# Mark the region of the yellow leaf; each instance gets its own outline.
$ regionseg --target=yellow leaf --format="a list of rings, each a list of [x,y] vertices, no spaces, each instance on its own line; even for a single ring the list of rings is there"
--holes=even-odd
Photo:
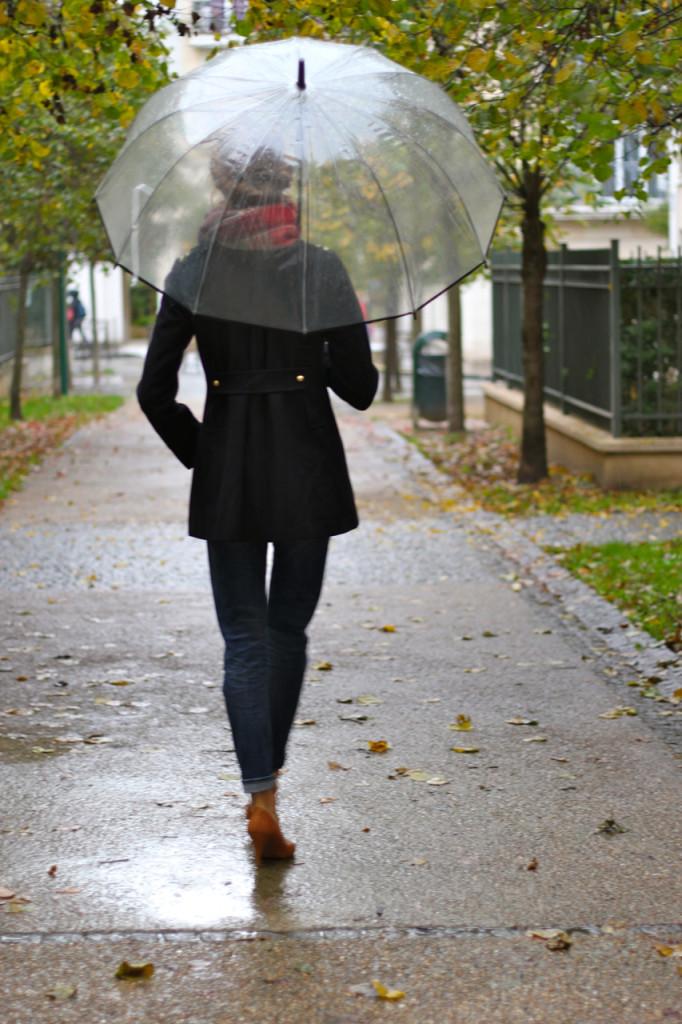
[[[38,91],[43,98],[48,99],[53,95],[53,91],[50,85],[47,81],[44,80],[39,83],[38,87]]]
[[[390,624],[387,624],[380,627],[381,631],[388,633],[392,633],[396,632],[396,628],[395,626]]]
[[[333,667],[332,663],[326,661],[322,661],[315,665],[315,671],[331,671]]]
[[[409,777],[415,781],[427,781],[430,776],[426,771],[415,769],[412,769],[400,774],[404,774]]]
[[[660,124],[664,122],[666,118],[666,114],[660,103],[654,98],[649,101],[649,108],[655,123]]]
[[[370,751],[378,753],[383,753],[392,747],[389,742],[384,740],[378,740],[374,741],[370,740],[368,742],[368,747]]]
[[[644,50],[635,53],[635,60],[640,64],[644,66],[650,65],[654,63],[654,54],[648,50]]]
[[[30,147],[32,151],[36,157],[46,157],[50,152],[50,148],[44,145],[36,140],[30,140]]]
[[[639,43],[639,34],[634,31],[629,31],[622,34],[620,41],[621,47],[627,52],[633,52]]]
[[[657,944],[655,947],[660,956],[677,958],[682,957],[682,943],[671,946],[663,944]]]
[[[637,711],[634,707],[626,706],[617,706],[601,714],[598,717],[606,719],[614,719],[627,716],[637,716]]]
[[[154,967],[152,963],[130,963],[124,960],[119,965],[115,973],[115,977],[119,979],[138,978],[151,978],[154,973]]]
[[[372,983],[376,991],[379,998],[389,1000],[398,1000],[404,997],[405,995],[404,991],[396,989],[390,989],[376,979],[372,979]]]
[[[133,88],[139,81],[139,75],[133,68],[124,68],[116,73],[115,78],[119,85],[125,88]]]
[[[556,74],[555,79],[556,84],[560,84],[571,76],[575,68],[575,62],[570,62],[562,67]]]
[[[486,69],[491,58],[491,52],[480,48],[475,48],[468,53],[465,59],[466,64],[474,71],[482,71]]]
[[[449,728],[456,731],[469,731],[473,728],[470,716],[463,714],[457,714],[455,722],[450,724]]]
[[[473,746],[454,746],[450,748],[453,752],[462,753],[474,753],[479,752],[480,748]]]

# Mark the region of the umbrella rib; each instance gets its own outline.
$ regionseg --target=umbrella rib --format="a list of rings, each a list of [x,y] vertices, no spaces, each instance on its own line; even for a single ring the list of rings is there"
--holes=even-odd
[[[353,138],[349,133],[344,132],[345,137],[349,140],[352,148],[361,164],[366,167],[372,177],[380,192],[394,231],[399,246],[406,280],[410,298],[410,307],[413,312],[415,308],[415,299],[404,249],[399,230],[389,203],[380,181],[372,166],[361,156]],[[320,112],[338,133],[338,127],[329,117],[324,109],[320,106]]]
[[[470,228],[471,233],[476,242],[484,261],[487,253],[483,249],[477,232],[471,218],[467,205],[463,200],[457,186],[447,171],[431,153],[420,143],[409,135],[403,132],[388,120],[386,122],[394,132],[409,144],[415,146],[423,152],[428,160],[442,173],[460,200]],[[423,111],[413,107],[420,114],[430,114],[447,124],[451,129],[455,128],[433,111]],[[350,107],[350,104],[342,99],[337,99],[336,102],[345,107]],[[457,132],[465,142],[470,142],[462,132]],[[479,154],[481,160],[485,163],[485,158]]]

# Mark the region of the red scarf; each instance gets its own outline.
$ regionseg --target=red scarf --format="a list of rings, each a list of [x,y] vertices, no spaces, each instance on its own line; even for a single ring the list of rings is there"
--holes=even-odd
[[[226,211],[222,208],[215,208],[206,215],[199,231],[199,239],[203,241],[212,239],[228,247],[251,249],[271,249],[291,245],[299,239],[300,233],[297,221],[297,209],[292,203],[283,203],[249,207],[239,210],[230,210]]]

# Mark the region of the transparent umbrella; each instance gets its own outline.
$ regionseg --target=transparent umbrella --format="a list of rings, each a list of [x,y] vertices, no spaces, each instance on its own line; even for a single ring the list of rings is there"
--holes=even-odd
[[[95,194],[117,263],[198,314],[308,333],[355,322],[385,319],[415,311],[484,262],[505,196],[461,111],[436,85],[367,48],[303,38],[232,48],[155,94],[138,113],[123,148]]]

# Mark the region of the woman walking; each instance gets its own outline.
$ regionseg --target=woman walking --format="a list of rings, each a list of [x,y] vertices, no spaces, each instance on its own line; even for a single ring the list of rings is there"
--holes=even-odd
[[[304,244],[299,236],[298,210],[286,197],[292,175],[283,160],[262,149],[239,172],[217,153],[211,165],[214,182],[223,199],[205,218],[196,248],[171,271],[173,295],[193,295],[210,246],[212,273],[199,286],[209,309],[212,290],[230,289],[248,296],[255,275],[273,275],[273,304],[294,296],[302,259],[323,303],[357,308],[356,325],[307,334],[193,314],[189,306],[163,295],[137,393],[141,407],[158,434],[186,467],[193,469],[188,533],[207,541],[210,576],[217,617],[225,643],[224,696],[245,792],[252,798],[246,814],[256,861],[293,857],[295,845],[281,834],[276,805],[276,775],[285,763],[287,741],[299,700],[306,664],[306,631],[319,599],[330,537],[356,528],[358,520],[342,444],[326,387],[358,409],[367,409],[374,397],[378,381],[361,312],[344,266],[331,251]],[[179,369],[185,348],[194,336],[206,376],[207,396],[201,424],[177,398]],[[270,583],[266,591],[267,544],[274,546]],[[271,305],[265,318],[270,324],[277,310]]]

